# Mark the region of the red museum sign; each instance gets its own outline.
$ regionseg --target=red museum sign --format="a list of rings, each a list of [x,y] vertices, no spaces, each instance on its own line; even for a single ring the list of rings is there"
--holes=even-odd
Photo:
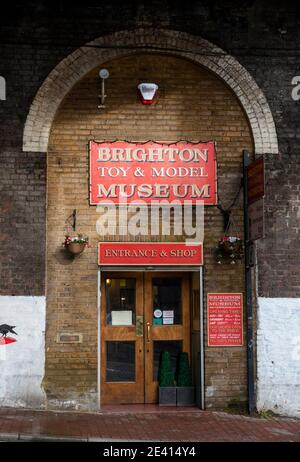
[[[181,266],[185,265],[192,266],[198,266],[203,265],[203,248],[202,244],[191,244],[171,242],[167,243],[114,242],[98,243],[98,264],[102,266],[114,266],[119,265],[128,266],[132,265],[137,266],[141,265],[146,266],[173,266],[171,265]]]
[[[208,327],[208,346],[243,346],[243,293],[209,293],[207,297]]]
[[[148,204],[154,201],[166,200],[170,201],[177,200],[181,202],[188,200],[194,203],[203,201],[205,205],[213,205],[217,203],[215,146],[213,142],[201,143],[180,142],[172,144],[151,142],[141,143],[132,143],[123,141],[109,142],[102,142],[90,141],[89,145],[90,155],[90,205],[109,203],[143,201]]]

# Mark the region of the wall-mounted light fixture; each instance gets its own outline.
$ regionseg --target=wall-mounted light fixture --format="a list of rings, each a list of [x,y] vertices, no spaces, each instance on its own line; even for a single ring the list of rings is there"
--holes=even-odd
[[[98,109],[100,109],[105,108],[105,107],[104,103],[107,96],[105,93],[105,81],[109,76],[109,72],[108,70],[103,68],[99,72],[99,76],[101,80],[101,94],[99,95],[100,103],[102,104],[98,105]]]
[[[157,93],[158,87],[158,85],[154,83],[141,83],[138,85],[138,89],[140,97],[142,104],[147,105],[151,105],[154,101]]]

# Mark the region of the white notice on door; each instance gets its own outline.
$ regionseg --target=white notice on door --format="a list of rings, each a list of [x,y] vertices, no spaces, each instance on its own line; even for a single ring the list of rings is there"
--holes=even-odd
[[[169,318],[164,317],[163,319],[163,323],[164,325],[167,324],[171,325],[169,324],[174,324],[174,318],[172,317],[167,317]]]
[[[112,325],[126,325],[124,326],[132,325],[132,311],[130,310],[126,310],[122,311],[112,311],[111,313],[112,321]]]
[[[163,310],[163,317],[169,318],[173,318],[174,316],[174,310]]]

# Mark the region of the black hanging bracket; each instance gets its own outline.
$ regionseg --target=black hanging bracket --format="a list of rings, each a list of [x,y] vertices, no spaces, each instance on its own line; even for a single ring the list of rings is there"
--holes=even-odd
[[[76,209],[74,209],[71,215],[66,219],[66,223],[67,223],[72,227],[73,231],[76,231],[76,216],[77,214]]]
[[[231,210],[227,209],[223,209],[220,203],[219,205],[218,203],[217,208],[219,209],[223,216],[223,223],[224,233],[228,230],[230,222],[230,220]]]
[[[223,223],[224,229],[224,233],[226,233],[229,229],[232,224],[231,215],[232,208],[235,206],[238,200],[241,191],[243,187],[243,178],[242,176],[239,188],[231,204],[228,208],[224,209],[220,201],[219,202],[217,206],[217,207],[220,211],[222,213],[223,217],[224,225]]]

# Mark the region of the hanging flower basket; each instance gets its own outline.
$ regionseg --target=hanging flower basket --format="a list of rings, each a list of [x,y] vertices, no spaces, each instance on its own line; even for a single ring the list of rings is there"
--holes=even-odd
[[[89,247],[89,244],[88,237],[78,234],[77,236],[73,236],[73,237],[69,236],[65,236],[65,241],[64,239],[63,245],[67,251],[73,255],[78,255],[82,253],[86,247]]]
[[[234,264],[243,257],[243,241],[239,237],[235,236],[223,236],[219,241],[216,250],[216,261],[220,264],[227,262]]]

